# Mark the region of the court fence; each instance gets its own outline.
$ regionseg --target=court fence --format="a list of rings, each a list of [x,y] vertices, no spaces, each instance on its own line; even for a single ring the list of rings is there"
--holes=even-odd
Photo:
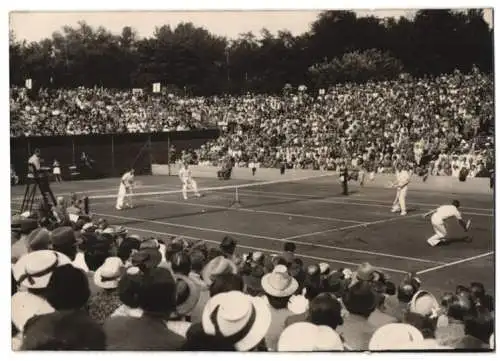
[[[134,167],[137,174],[147,175],[152,173],[152,164],[170,164],[174,156],[173,151],[177,154],[183,150],[196,149],[207,142],[220,136],[219,129],[207,129],[203,130],[148,133],[107,134],[89,135],[23,137],[10,139],[10,158],[11,166],[22,182],[26,175],[28,167],[26,162],[36,149],[40,149],[43,166],[52,168],[54,161],[57,160],[61,166],[64,178],[70,178],[71,169],[84,169],[83,153],[90,161],[92,178],[104,178],[118,176],[130,167]]]

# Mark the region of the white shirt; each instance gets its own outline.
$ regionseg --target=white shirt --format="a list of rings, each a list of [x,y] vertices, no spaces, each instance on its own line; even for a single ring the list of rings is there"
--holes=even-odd
[[[40,170],[40,158],[35,154],[34,154],[29,158],[28,163],[33,166],[34,166],[37,171]]]
[[[444,205],[439,207],[438,207],[436,211],[433,216],[434,219],[443,221],[449,218],[454,217],[458,219],[462,219],[461,215],[458,209],[453,205]]]
[[[121,180],[123,184],[124,183],[126,186],[130,186],[133,183],[134,179],[134,175],[129,172],[127,172],[122,176]]]
[[[188,168],[182,167],[179,172],[179,177],[182,179],[180,180],[186,181],[191,179],[191,170]]]
[[[409,173],[405,170],[401,170],[403,171],[398,172],[396,177],[397,179],[397,183],[398,187],[407,186],[407,183],[409,183],[410,177]]]

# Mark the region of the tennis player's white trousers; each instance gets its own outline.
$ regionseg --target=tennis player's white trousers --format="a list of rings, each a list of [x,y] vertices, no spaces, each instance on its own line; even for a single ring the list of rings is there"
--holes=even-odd
[[[393,201],[392,212],[402,211],[401,212],[401,214],[406,214],[406,202],[407,190],[407,186],[406,186],[402,188],[398,188],[396,194],[394,202]]]
[[[197,197],[201,196],[200,195],[198,191],[197,184],[195,180],[191,179],[183,182],[182,193],[184,199],[186,200],[187,198],[187,193],[188,189],[190,189],[194,192]]]
[[[117,210],[121,210],[124,206],[131,206],[131,198],[130,194],[127,194],[127,189],[123,183],[120,183],[120,184],[117,197],[116,208]]]
[[[447,235],[447,231],[445,226],[443,220],[438,218],[434,214],[431,218],[431,223],[433,227],[435,234],[427,240],[428,244],[434,247],[435,246],[445,239]]]

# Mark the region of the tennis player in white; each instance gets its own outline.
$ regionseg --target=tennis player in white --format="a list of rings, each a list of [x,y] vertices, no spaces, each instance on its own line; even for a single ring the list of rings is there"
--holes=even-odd
[[[408,171],[399,164],[398,164],[396,168],[396,181],[392,185],[392,187],[397,188],[395,199],[393,204],[391,212],[395,213],[399,211],[402,213],[399,213],[403,216],[407,214],[406,209],[406,200],[408,185],[410,181],[410,175]]]
[[[132,208],[132,189],[134,185],[134,173],[136,172],[132,169],[124,174],[123,175],[120,182],[117,199],[116,206],[116,210],[122,210],[124,206],[129,207],[127,208]]]
[[[444,222],[451,217],[455,217],[460,225],[462,226],[465,232],[468,232],[471,223],[469,219],[468,223],[464,221],[459,210],[460,204],[458,200],[454,200],[451,205],[442,205],[436,209],[432,210],[424,215],[424,219],[431,215],[431,223],[434,229],[435,234],[427,240],[427,243],[433,247],[442,242],[448,240],[447,234],[447,230]]]
[[[196,197],[201,197],[200,193],[198,192],[197,183],[192,177],[191,171],[188,166],[187,162],[184,162],[179,172],[179,177],[183,185],[182,188],[182,192],[184,200],[188,200],[187,193],[188,188],[192,190],[195,193]]]

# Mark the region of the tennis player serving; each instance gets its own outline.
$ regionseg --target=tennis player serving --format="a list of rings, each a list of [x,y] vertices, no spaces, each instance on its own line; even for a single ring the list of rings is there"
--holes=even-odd
[[[182,192],[184,200],[188,200],[187,193],[188,189],[192,190],[195,193],[196,197],[201,197],[200,193],[198,191],[197,185],[196,181],[192,178],[191,169],[189,169],[188,164],[187,162],[184,162],[179,172],[179,177],[182,183]]]
[[[427,240],[427,243],[433,247],[439,244],[439,243],[449,241],[449,239],[444,221],[452,217],[455,217],[466,233],[470,229],[471,223],[469,219],[466,223],[462,218],[462,216],[459,210],[460,204],[459,200],[453,200],[452,205],[443,205],[423,215],[424,219],[431,215],[431,223],[434,229],[435,234]]]

